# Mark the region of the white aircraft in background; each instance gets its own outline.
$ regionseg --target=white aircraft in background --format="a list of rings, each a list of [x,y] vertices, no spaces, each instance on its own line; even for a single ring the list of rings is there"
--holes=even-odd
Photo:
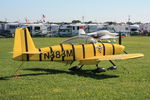
[[[79,35],[86,35],[90,36],[101,39],[113,39],[118,38],[118,33],[112,33],[106,30],[102,30],[90,33],[85,33],[84,28],[84,26],[80,26],[79,33]]]

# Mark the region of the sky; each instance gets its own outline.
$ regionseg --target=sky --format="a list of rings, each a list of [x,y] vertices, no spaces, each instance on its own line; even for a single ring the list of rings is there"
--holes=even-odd
[[[10,22],[16,21],[25,22],[25,18],[28,18],[30,22],[35,22],[33,21],[41,20],[43,13],[46,17],[45,19],[46,21],[55,22],[70,22],[73,20],[81,20],[82,22],[82,16],[84,16],[84,21],[89,21],[104,22],[108,21],[123,22],[127,22],[128,20],[128,16],[130,16],[130,21],[133,22],[150,22],[150,0],[0,0],[0,21],[4,21],[6,20]]]

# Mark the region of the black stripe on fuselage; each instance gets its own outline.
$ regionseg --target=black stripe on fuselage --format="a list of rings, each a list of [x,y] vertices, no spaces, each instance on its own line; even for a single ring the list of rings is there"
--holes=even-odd
[[[75,61],[75,48],[73,44],[70,45],[72,45],[73,55],[73,61]]]
[[[113,53],[111,54],[115,55],[115,48],[114,44],[112,44],[112,47]]]
[[[39,56],[39,61],[42,61],[42,53],[40,53]],[[41,52],[41,49],[39,49],[39,52]]]
[[[62,50],[62,54],[63,54],[64,51],[63,44],[60,44],[61,50]],[[64,57],[66,56],[62,55],[62,60],[63,61],[64,61]]]
[[[93,52],[95,57],[96,55],[96,50],[95,45],[96,44],[92,43],[93,47]]]
[[[27,53],[28,51],[28,47],[27,34],[26,29],[24,29],[24,33],[25,45],[25,49]],[[29,54],[26,54],[26,58],[28,62],[29,60]]]
[[[83,56],[84,59],[85,57],[85,48],[84,44],[82,44]]]
[[[50,48],[51,56],[51,61],[53,61],[54,57],[53,51],[52,47],[48,47]]]
[[[106,51],[105,49],[106,49],[104,44],[102,42],[103,50],[103,54],[105,57]]]

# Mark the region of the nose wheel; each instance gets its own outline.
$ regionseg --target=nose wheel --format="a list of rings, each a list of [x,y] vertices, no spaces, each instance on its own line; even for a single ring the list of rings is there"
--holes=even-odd
[[[116,70],[117,68],[117,67],[114,63],[113,61],[109,60],[109,62],[114,66],[112,66],[106,69],[109,70]]]
[[[116,66],[112,66],[108,68],[106,69],[108,70],[116,70],[118,68]]]

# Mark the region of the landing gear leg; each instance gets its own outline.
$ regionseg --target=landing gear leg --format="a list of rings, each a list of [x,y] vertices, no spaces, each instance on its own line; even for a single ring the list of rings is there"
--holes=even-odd
[[[81,68],[85,65],[79,65],[77,66],[76,66],[69,68],[69,70],[74,71],[79,71],[83,69]]]
[[[117,68],[117,67],[114,63],[113,61],[109,60],[109,62],[114,66],[112,66],[106,69],[109,70],[116,70]]]

